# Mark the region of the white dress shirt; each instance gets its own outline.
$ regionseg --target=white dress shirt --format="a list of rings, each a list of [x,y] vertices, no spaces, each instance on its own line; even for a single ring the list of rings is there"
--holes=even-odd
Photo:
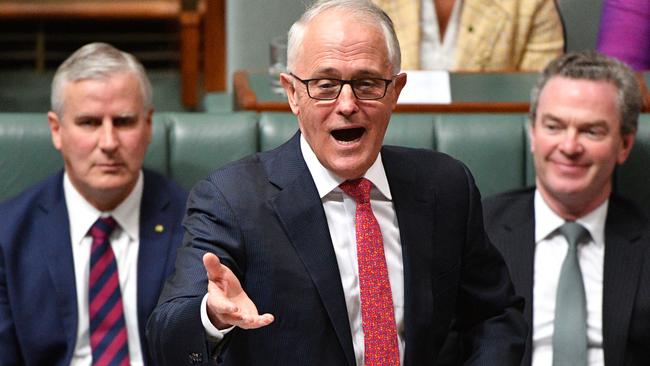
[[[92,355],[89,336],[88,289],[90,258],[92,239],[88,232],[96,220],[101,216],[112,216],[118,224],[110,236],[111,246],[115,255],[127,329],[130,366],[143,366],[143,360],[138,326],[137,307],[137,262],[139,247],[139,226],[140,206],[143,188],[143,175],[141,171],[138,180],[133,190],[124,201],[111,212],[100,212],[86,200],[73,186],[67,174],[64,174],[64,194],[69,217],[72,249],[74,264],[77,301],[78,324],[76,342],[71,366],[89,366],[92,362]]]
[[[568,244],[564,236],[556,230],[566,221],[556,214],[546,203],[537,190],[534,197],[535,217],[535,244],[533,302],[533,341],[532,366],[551,366],[553,357],[552,342],[557,287],[561,268],[568,249]],[[602,326],[602,309],[604,254],[605,249],[604,232],[608,205],[608,201],[605,202],[588,214],[576,220],[590,232],[590,241],[578,246],[578,258],[581,270],[586,294],[587,310],[588,366],[604,366]]]
[[[344,180],[336,176],[321,165],[311,148],[302,135],[300,139],[302,155],[312,176],[322,201],[339,269],[348,315],[356,362],[360,366],[364,365],[364,336],[362,328],[359,279],[357,258],[355,221],[356,201],[347,195],[338,187]],[[374,184],[371,193],[371,207],[380,227],[382,234],[396,321],[400,359],[403,365],[405,344],[404,319],[404,288],[402,250],[397,220],[388,183],[380,155],[364,176]],[[207,334],[218,341],[233,327],[220,331],[210,323],[207,313],[206,303],[207,299],[206,294],[201,307],[201,319]]]
[[[433,0],[422,0],[421,7],[421,24],[420,53],[420,68],[423,70],[450,70],[454,68],[458,34],[460,23],[460,16],[463,0],[456,0],[449,18],[443,38],[441,40],[439,24]]]
[[[301,148],[303,156],[314,181],[322,201],[339,269],[348,315],[357,365],[364,365],[364,336],[362,328],[361,309],[355,226],[356,201],[337,187],[345,181],[323,167],[302,135],[301,136]],[[383,241],[396,321],[400,359],[403,365],[405,339],[404,335],[404,289],[402,251],[397,220],[388,183],[380,155],[363,176],[373,183],[370,200],[372,210],[380,226]]]

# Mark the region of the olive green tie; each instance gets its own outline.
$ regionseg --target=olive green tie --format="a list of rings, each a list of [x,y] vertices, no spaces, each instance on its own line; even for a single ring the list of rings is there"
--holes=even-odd
[[[590,233],[581,225],[574,222],[567,222],[558,229],[570,245],[562,266],[558,283],[557,292],[554,324],[553,345],[553,366],[587,366],[587,350],[586,301],[583,281],[577,254],[577,243],[582,239],[588,239]]]

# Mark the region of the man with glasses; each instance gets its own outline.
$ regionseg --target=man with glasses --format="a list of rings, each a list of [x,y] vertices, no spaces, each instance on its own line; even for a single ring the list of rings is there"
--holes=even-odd
[[[381,146],[393,108],[407,79],[400,71],[399,47],[390,19],[370,2],[365,0],[317,1],[289,31],[288,73],[280,77],[301,131],[276,150],[258,154],[223,168],[195,186],[187,205],[185,245],[179,250],[175,274],[167,282],[159,303],[148,324],[148,340],[159,365],[202,364],[214,359],[222,365],[438,365],[440,352],[452,326],[460,333],[463,360],[485,365],[519,365],[527,329],[521,313],[522,303],[514,294],[504,263],[483,232],[480,197],[469,171],[459,162],[433,151]]]

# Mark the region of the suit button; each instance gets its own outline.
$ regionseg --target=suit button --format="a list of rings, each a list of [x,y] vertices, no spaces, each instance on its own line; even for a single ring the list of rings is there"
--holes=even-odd
[[[201,364],[203,360],[202,358],[202,354],[201,353],[193,352],[188,355],[189,361],[190,364],[193,365]]]

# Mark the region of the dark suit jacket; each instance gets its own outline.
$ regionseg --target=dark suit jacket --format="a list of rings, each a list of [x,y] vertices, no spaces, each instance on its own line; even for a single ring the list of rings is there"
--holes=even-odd
[[[288,143],[270,152],[257,154],[219,170],[194,187],[189,197],[185,228],[184,246],[179,250],[175,273],[166,283],[159,305],[151,316],[147,328],[151,351],[159,365],[202,364],[214,356],[225,365],[355,365],[353,344],[340,277],[323,207],[312,178],[300,152],[299,137],[297,133]],[[521,298],[515,297],[502,259],[488,240],[483,230],[480,199],[471,176],[464,166],[447,156],[430,151],[385,146],[382,156],[399,224],[404,264],[406,365],[433,365],[449,330],[452,317],[458,315],[457,324],[465,337],[468,354],[477,365],[517,365],[521,357],[527,328],[520,312]],[[207,341],[200,319],[200,303],[207,290],[207,280],[201,257],[207,251],[214,252],[232,269],[261,313],[270,312],[276,317],[272,324],[257,330],[234,329],[216,351]]]
[[[74,267],[70,240],[69,221],[63,190],[63,174],[60,172],[14,198],[0,205],[0,309],[0,365],[69,365],[76,344],[77,326],[77,305]],[[145,170],[143,195],[141,203],[137,293],[138,323],[143,354],[146,364],[151,364],[144,335],[146,320],[156,304],[165,279],[172,271],[177,248],[182,241],[181,222],[187,195],[181,188],[157,174]],[[153,229],[160,223],[165,230],[160,234]]]
[[[605,362],[607,366],[640,365],[648,365],[650,361],[650,257],[648,237],[644,235],[648,223],[635,205],[619,196],[611,195],[605,226],[605,248],[603,298],[603,343]],[[484,202],[485,226],[491,240],[501,251],[509,267],[511,276],[517,293],[526,298],[525,316],[528,322],[532,324],[534,252],[534,189],[530,188],[487,198]],[[531,365],[531,347],[532,325],[527,342],[526,353],[522,365]]]

